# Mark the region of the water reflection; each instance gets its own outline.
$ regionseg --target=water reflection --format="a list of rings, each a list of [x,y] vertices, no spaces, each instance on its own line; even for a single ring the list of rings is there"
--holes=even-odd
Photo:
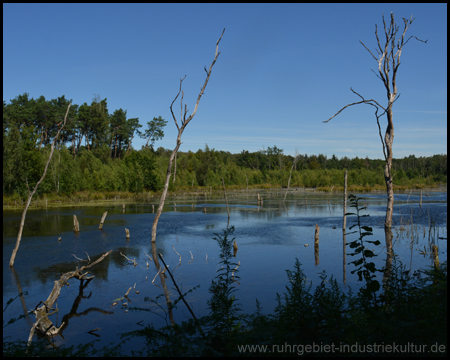
[[[104,315],[113,315],[115,312],[102,309],[95,307],[91,307],[81,312],[78,312],[78,309],[83,299],[88,299],[93,295],[91,290],[88,296],[84,295],[84,291],[92,279],[87,280],[86,282],[82,279],[80,281],[78,294],[74,301],[72,306],[70,312],[66,314],[62,317],[61,324],[63,324],[58,334],[64,339],[63,333],[65,329],[69,326],[69,322],[72,318],[85,316],[93,312],[97,312]],[[94,333],[92,330],[87,332],[95,336],[99,337],[100,335]],[[58,327],[57,323],[55,326]]]
[[[30,295],[11,305],[11,316],[4,314],[8,318],[35,306],[50,293],[54,282],[61,274],[86,264],[75,257],[86,259],[86,251],[92,259],[110,249],[115,250],[91,271],[95,277],[76,302],[80,292],[72,287],[63,290],[58,303],[61,313],[71,314],[71,308],[76,308],[74,314],[82,314],[89,309],[101,309],[115,313],[106,315],[98,311],[91,311],[88,316],[70,316],[70,327],[65,328],[66,344],[73,344],[93,339],[87,331],[101,326],[101,346],[118,338],[117,333],[138,329],[137,323],[143,320],[144,324],[165,325],[165,321],[145,314],[110,307],[114,299],[121,297],[135,283],[141,294],[131,291],[128,297],[135,307],[148,308],[164,317],[167,312],[171,324],[187,319],[185,310],[169,306],[178,296],[161,268],[157,255],[161,253],[170,269],[175,269],[174,275],[183,292],[201,284],[187,299],[197,317],[207,314],[208,285],[217,272],[218,248],[212,237],[227,226],[227,211],[222,196],[206,196],[169,198],[159,222],[156,245],[151,243],[152,203],[127,204],[125,213],[121,202],[94,207],[54,208],[50,210],[29,210],[22,240],[12,276],[8,266],[9,256],[15,243],[21,212],[5,210],[3,218],[3,247],[4,259],[3,295],[4,301],[17,295],[17,291],[28,291]],[[240,263],[238,297],[243,305],[243,310],[252,314],[257,297],[266,312],[272,312],[275,305],[275,292],[284,293],[287,280],[285,269],[292,269],[296,257],[303,264],[302,269],[314,286],[320,282],[319,273],[324,271],[352,287],[358,286],[355,276],[346,273],[346,243],[355,239],[344,231],[341,236],[343,221],[342,195],[289,192],[283,203],[284,191],[259,192],[264,199],[263,206],[258,206],[256,194],[227,192],[230,211],[230,224],[236,227],[235,236],[239,246],[235,261]],[[446,242],[437,238],[446,237],[447,193],[430,193],[428,197],[424,196],[422,208],[418,206],[419,196],[415,194],[396,194],[393,233],[387,234],[384,229],[385,194],[364,194],[362,204],[367,204],[368,217],[364,218],[364,225],[373,226],[373,238],[383,243],[377,247],[377,268],[385,268],[382,278],[386,283],[389,278],[394,254],[413,270],[432,264],[431,245],[439,245],[441,262],[446,260]],[[10,333],[19,338],[27,338],[31,324],[20,321],[10,326]],[[318,246],[303,246],[313,243],[315,223],[320,226],[320,262]],[[77,237],[73,232],[73,215],[77,215],[81,231]],[[144,301],[145,296],[155,301],[163,296],[160,306]],[[97,229],[104,211],[108,211],[102,230]],[[120,252],[139,263],[135,267],[121,256]],[[125,238],[124,227],[130,229],[131,237],[128,242]],[[181,265],[172,245],[182,257]],[[426,246],[426,256],[420,253]],[[144,254],[151,254],[153,262]]]

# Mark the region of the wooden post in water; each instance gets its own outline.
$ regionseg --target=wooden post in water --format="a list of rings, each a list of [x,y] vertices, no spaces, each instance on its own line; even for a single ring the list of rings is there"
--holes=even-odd
[[[79,225],[76,215],[73,215],[74,225],[74,232],[77,233],[79,232]]]
[[[440,265],[439,263],[438,250],[438,246],[437,246],[433,244],[432,246],[432,250],[434,259],[434,265],[436,269],[439,269]]]
[[[125,228],[126,235],[126,239],[129,240],[130,238],[130,234],[129,229]]]
[[[153,214],[155,209],[154,206],[155,205],[152,205],[152,210]]]
[[[176,203],[174,201],[174,210],[176,213]]]
[[[227,228],[229,227],[230,216],[230,212],[229,210],[227,196],[224,182],[224,178],[222,178],[222,179],[224,194],[226,202],[226,206],[228,215]]]
[[[315,226],[315,234],[314,239],[315,237],[314,244],[315,264],[315,266],[319,265],[319,236],[320,228],[317,223]]]
[[[420,195],[420,204],[419,204],[421,208],[422,206],[422,195],[423,191],[421,188]]]
[[[101,230],[103,226],[103,224],[108,212],[107,211],[103,214],[99,227],[100,231]]]
[[[125,204],[123,204],[123,213],[125,213]]]
[[[347,170],[345,171],[344,180],[344,208],[343,213],[344,211],[343,220],[343,229],[345,232],[346,228],[346,215],[345,215],[347,211]]]
[[[259,193],[257,194],[258,198],[258,206],[262,206],[263,204],[263,199],[264,198],[260,197]]]

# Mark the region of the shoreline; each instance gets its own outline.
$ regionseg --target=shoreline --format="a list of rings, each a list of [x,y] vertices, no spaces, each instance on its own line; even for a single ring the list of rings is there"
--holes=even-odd
[[[121,192],[84,192],[76,193],[71,196],[64,196],[51,194],[47,194],[32,200],[29,209],[39,209],[53,207],[94,206],[104,204],[116,204],[114,203],[127,204],[141,202],[158,204],[162,192],[153,192],[152,191],[139,193]],[[284,194],[287,190],[291,193],[320,193],[343,194],[344,190],[344,186],[311,188],[301,187],[295,187],[285,188],[265,186],[255,186],[248,189],[242,186],[232,185],[227,188],[227,195],[251,193],[257,196],[257,191],[266,191],[280,192]],[[204,187],[200,188],[198,187],[194,189],[179,189],[168,193],[167,198],[174,198],[188,196],[223,196],[223,189],[216,189]],[[424,192],[433,191],[447,192],[447,184],[437,184],[429,187],[417,186],[408,187],[406,186],[398,186],[393,188],[396,193],[405,193],[423,190]],[[348,187],[347,192],[362,193],[380,193],[385,192],[384,186],[377,185],[372,187],[352,185]],[[3,210],[14,210],[22,208],[27,200],[8,198],[3,197]]]

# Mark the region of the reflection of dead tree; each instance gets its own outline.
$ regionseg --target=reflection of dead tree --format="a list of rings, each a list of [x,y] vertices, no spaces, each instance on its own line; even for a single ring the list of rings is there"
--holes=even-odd
[[[93,279],[93,276],[87,276],[89,272],[82,272],[94,266],[100,262],[112,252],[112,250],[110,250],[95,261],[88,265],[81,267],[79,270],[78,267],[73,271],[61,275],[60,279],[55,281],[53,289],[48,298],[45,302],[40,302],[36,307],[34,311],[37,320],[30,331],[29,344],[31,342],[35,329],[37,329],[46,336],[56,336],[64,324],[63,322],[59,328],[56,328],[48,318],[48,316],[57,312],[57,310],[50,314],[54,304],[58,298],[61,290],[64,285],[68,285],[68,280],[73,277],[74,277],[80,280],[88,280],[88,282]],[[43,304],[41,307],[37,308],[41,303]]]
[[[159,274],[161,282],[164,291],[167,307],[168,305],[169,318],[172,326],[176,325],[174,320],[173,313],[173,306],[170,297],[166,282],[166,275],[162,272],[160,271],[162,270],[158,260],[158,255],[155,242],[151,242],[152,250],[152,254],[155,267],[157,271],[157,275],[155,277],[152,282],[153,283],[156,278]],[[163,270],[167,269],[166,268],[165,266]]]
[[[69,103],[63,123],[59,129],[53,140],[48,160],[45,166],[43,175],[37,183],[32,192],[28,187],[28,180],[26,184],[28,189],[29,194],[22,216],[21,220],[17,239],[15,247],[13,250],[10,261],[9,266],[13,267],[16,255],[20,244],[27,211],[32,199],[40,184],[46,176],[47,170],[53,154],[55,145],[61,131],[64,127],[66,123],[67,117],[71,104]]]
[[[372,56],[378,64],[378,74],[374,73],[382,82],[387,92],[387,105],[384,107],[372,98],[368,100],[351,88],[351,91],[363,100],[352,103],[345,106],[329,119],[323,122],[328,122],[349,106],[360,104],[367,104],[375,107],[375,114],[383,149],[385,161],[385,167],[384,174],[387,192],[387,206],[385,222],[385,227],[391,230],[394,199],[392,167],[394,131],[393,114],[392,108],[394,103],[399,97],[396,80],[398,68],[400,64],[400,59],[404,45],[412,38],[426,43],[427,41],[420,40],[415,36],[410,36],[405,42],[405,35],[407,30],[414,20],[413,18],[407,19],[403,18],[404,26],[403,33],[396,39],[399,28],[394,20],[394,14],[392,13],[389,27],[388,29],[383,15],[383,20],[385,36],[385,41],[383,45],[378,35],[377,25],[375,27],[375,33],[378,47],[376,50],[377,56],[374,55],[372,51],[368,49],[366,45],[360,41],[363,46]],[[387,126],[383,138],[379,120],[386,113],[387,121]],[[378,114],[379,110],[383,113]]]
[[[168,272],[170,276],[181,299],[184,303],[193,317],[195,321],[195,323],[201,335],[205,338],[205,335],[194,313],[189,305],[186,301],[177,284],[170,271],[164,261],[161,254],[158,254],[160,258]]]
[[[78,314],[77,311],[82,299],[89,299],[93,293],[91,291],[87,297],[82,293],[92,279],[93,278],[89,278],[83,285],[84,280],[82,278],[80,282],[79,293],[75,300],[69,313],[63,316],[62,321],[63,326],[60,331],[60,335],[62,336],[62,332],[68,325],[70,319],[74,317],[78,317],[86,315],[93,311],[102,313],[103,314],[109,315],[113,314],[113,312],[105,310],[98,308],[92,307]]]
[[[194,110],[190,116],[186,118],[188,111],[186,103],[183,111],[183,103],[184,93],[182,90],[182,82],[186,76],[180,80],[180,88],[178,93],[171,105],[170,109],[178,131],[177,141],[176,146],[171,155],[169,161],[166,177],[164,188],[161,197],[159,206],[152,225],[152,242],[156,242],[156,232],[157,226],[164,204],[168,189],[170,179],[173,161],[181,144],[181,137],[185,128],[195,115],[197,111],[200,100],[208,83],[212,69],[220,53],[218,50],[218,46],[225,30],[225,28],[216,44],[215,58],[210,66],[209,70],[204,69],[207,75],[202,88],[201,89],[196,102]],[[179,96],[181,92],[181,127],[179,126],[173,111],[173,105]]]
[[[19,276],[15,270],[13,266],[10,268],[12,276],[17,287],[19,296],[21,301],[24,315],[26,319],[30,326],[34,325],[33,324],[30,316],[27,316],[30,314],[27,308],[25,301],[25,297],[24,295],[28,294],[22,291],[21,284],[19,278]]]

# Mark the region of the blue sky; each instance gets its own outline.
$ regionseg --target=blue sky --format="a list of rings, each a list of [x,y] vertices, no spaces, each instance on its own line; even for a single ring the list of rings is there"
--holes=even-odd
[[[95,94],[107,99],[110,113],[119,108],[127,110],[128,117],[138,117],[143,126],[154,117],[161,116],[168,121],[164,139],[156,143],[156,147],[174,148],[177,133],[169,107],[178,91],[180,78],[187,74],[183,87],[188,108],[192,111],[205,77],[204,66],[209,67],[214,57],[216,43],[224,27],[225,33],[219,47],[220,54],[196,115],[183,133],[181,151],[196,151],[207,144],[211,148],[238,153],[245,149],[253,152],[275,145],[288,154],[303,153],[356,157],[383,158],[382,148],[372,107],[364,105],[350,107],[328,123],[322,123],[344,106],[360,99],[350,91],[350,87],[365,97],[386,104],[386,92],[381,82],[370,69],[377,71],[377,63],[358,41],[364,42],[373,52],[376,48],[375,23],[382,32],[382,13],[388,22],[392,11],[402,32],[403,26],[402,16],[416,18],[406,34],[429,40],[427,45],[412,39],[404,48],[396,82],[402,97],[394,104],[394,157],[419,156],[447,153],[447,4],[102,4],[3,4],[3,98],[6,102],[26,92],[36,99],[43,94],[47,100],[64,95],[76,104],[90,103]],[[139,150],[145,143],[144,139],[135,138],[132,145]],[[179,102],[173,106],[179,116]],[[386,122],[384,117],[381,123],[384,131]]]

